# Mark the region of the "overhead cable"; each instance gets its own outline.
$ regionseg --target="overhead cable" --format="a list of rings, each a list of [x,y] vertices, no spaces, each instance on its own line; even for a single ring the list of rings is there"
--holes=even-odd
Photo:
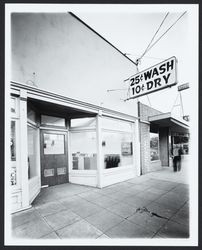
[[[185,15],[187,11],[183,12],[185,13],[181,13],[183,14],[181,15],[180,16],[167,30],[153,43],[148,49],[145,54],[160,40],[175,24]]]
[[[142,58],[147,52],[154,39],[159,31],[165,20],[169,14],[169,12],[168,12],[163,19],[160,25],[155,33],[152,38],[150,42],[145,50],[139,59],[140,61]]]

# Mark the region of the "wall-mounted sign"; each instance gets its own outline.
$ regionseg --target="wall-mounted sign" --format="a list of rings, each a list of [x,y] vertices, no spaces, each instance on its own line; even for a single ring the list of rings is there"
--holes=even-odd
[[[189,120],[189,115],[184,115],[183,118],[184,120],[189,121],[190,119]]]
[[[181,91],[189,88],[189,83],[184,83],[186,84],[182,84],[178,86],[178,91]]]
[[[176,66],[177,62],[176,57],[172,57],[158,64],[138,73],[128,79],[130,82],[130,96],[128,99],[134,98],[154,92],[177,84],[177,70]]]

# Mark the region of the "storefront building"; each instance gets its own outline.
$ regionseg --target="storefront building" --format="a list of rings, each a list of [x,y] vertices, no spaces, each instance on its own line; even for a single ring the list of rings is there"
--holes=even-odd
[[[73,183],[101,188],[159,169],[163,166],[169,166],[169,136],[171,132],[183,132],[182,127],[187,131],[187,126],[168,117],[162,117],[163,114],[140,103],[135,99],[125,102],[128,87],[124,80],[137,72],[137,65],[127,57],[119,50],[73,14],[69,13],[12,13],[11,18],[11,65],[10,98],[11,104],[10,139],[10,158],[11,212],[16,212],[30,207],[42,188],[67,183]],[[153,151],[150,150],[150,139],[151,133],[158,133],[158,141],[154,135],[153,146]],[[109,92],[108,89],[121,89],[125,87],[125,91]]]
[[[11,78],[10,87],[11,109],[11,141],[10,145],[11,157],[11,213],[30,207],[33,201],[39,193],[42,187],[57,185],[68,182],[78,184],[91,186],[100,188],[138,176],[140,172],[140,148],[137,109],[137,101],[133,99],[133,104],[122,101],[126,96],[126,91],[109,93],[108,89],[123,88],[125,79],[137,71],[136,64],[110,43],[72,13],[11,13]]]
[[[39,193],[42,187],[57,185],[69,182],[79,184],[92,186],[101,188],[106,186],[132,178],[139,175],[138,150],[138,118],[90,104],[78,101],[29,86],[12,82],[11,87],[11,176],[12,198],[12,211],[14,212],[29,207],[34,199]]]
[[[154,171],[160,170],[164,167],[172,167],[172,160],[171,155],[172,149],[176,144],[180,144],[184,150],[184,154],[188,154],[189,130],[189,126],[185,121],[178,119],[174,118],[170,113],[163,113],[144,104],[138,101],[138,115],[140,119],[139,121],[141,152],[141,173],[143,174]]]

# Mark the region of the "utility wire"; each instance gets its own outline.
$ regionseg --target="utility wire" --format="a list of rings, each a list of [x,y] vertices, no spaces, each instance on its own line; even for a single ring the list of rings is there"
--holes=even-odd
[[[182,16],[181,14],[180,16],[167,30],[153,43],[148,49],[145,54],[150,50],[151,50],[152,47],[166,34],[179,20],[185,15],[187,11],[186,10],[183,14],[182,12]]]
[[[146,94],[150,107],[152,107],[148,94],[147,96]]]
[[[181,105],[182,117],[184,116],[184,110],[183,105],[181,91],[180,93],[180,101]]]
[[[174,107],[177,101],[179,94],[180,93],[178,93],[174,103],[171,109],[171,114],[172,112]]]
[[[144,56],[145,58],[159,60],[166,60],[166,58],[153,57],[149,56]],[[136,58],[140,56],[141,55],[137,54],[125,53],[125,55],[135,56]]]
[[[162,26],[165,20],[169,14],[169,12],[168,12],[163,19],[160,25],[155,33],[152,38],[150,42],[145,50],[141,56],[138,60],[141,60],[144,55],[146,54],[149,49],[149,48],[157,34]]]

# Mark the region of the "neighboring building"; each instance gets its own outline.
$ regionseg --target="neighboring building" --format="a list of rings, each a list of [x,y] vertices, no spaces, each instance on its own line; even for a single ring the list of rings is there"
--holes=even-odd
[[[188,146],[189,128],[185,121],[182,121],[173,117],[172,117],[171,113],[163,113],[144,104],[138,101],[138,115],[140,119],[139,127],[140,131],[141,155],[141,173],[143,174],[154,171],[159,170],[163,167],[167,167],[172,166],[171,155],[171,151],[175,143],[176,144],[180,144],[184,146],[184,149],[189,147]]]

